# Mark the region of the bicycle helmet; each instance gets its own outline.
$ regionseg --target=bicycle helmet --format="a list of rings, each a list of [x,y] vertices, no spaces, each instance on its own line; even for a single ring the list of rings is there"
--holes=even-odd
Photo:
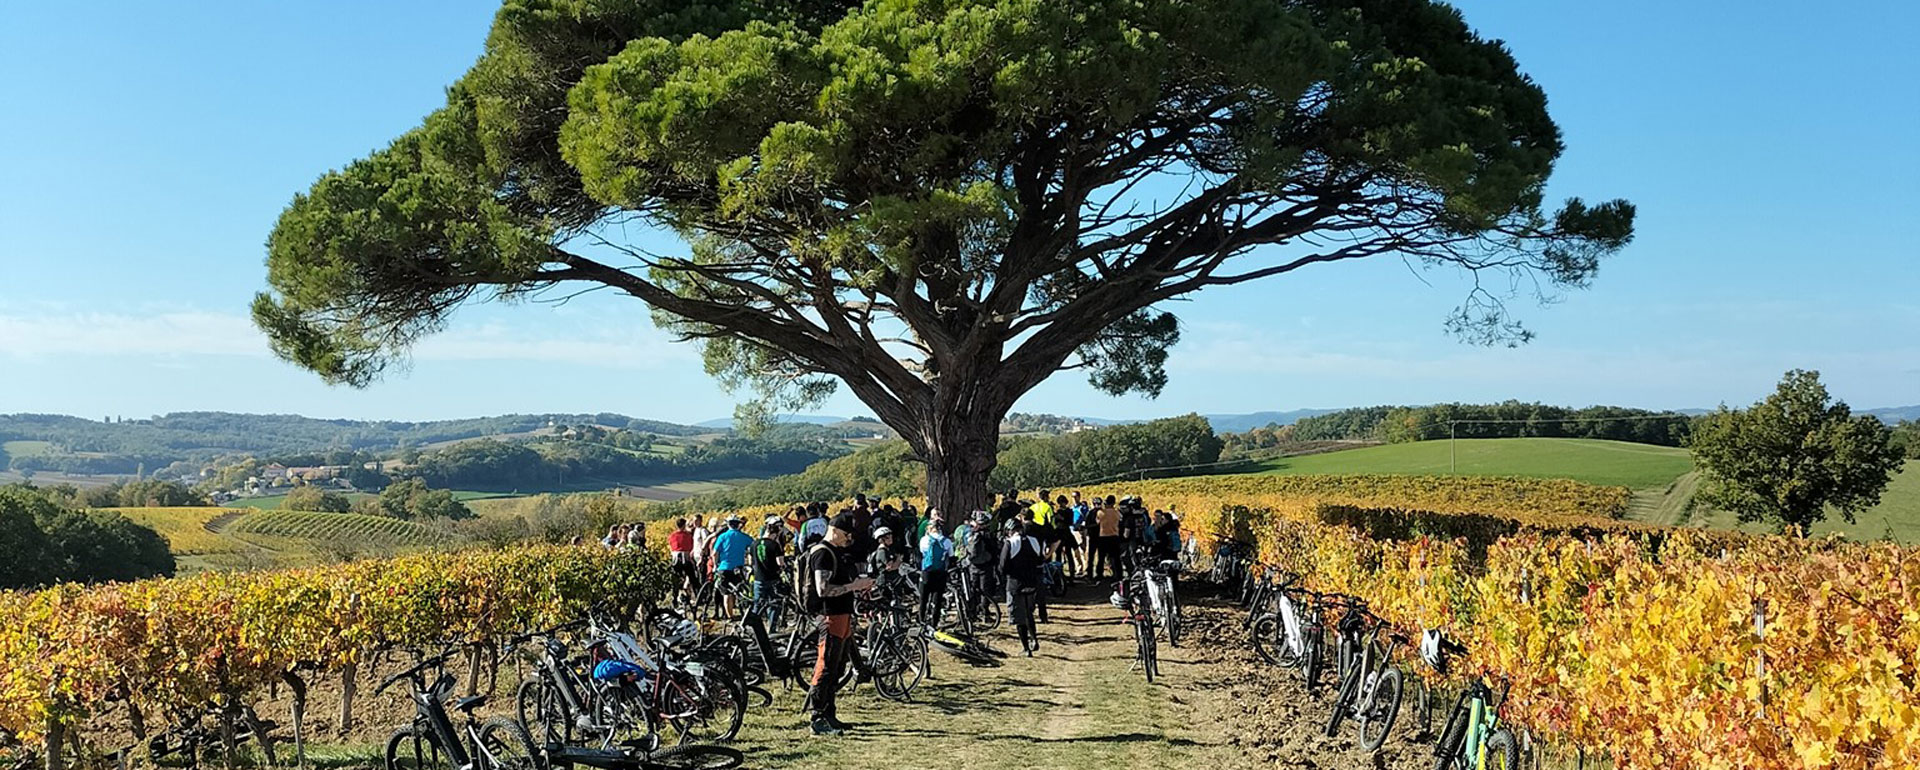
[[[876,540],[893,534],[893,530],[889,527],[882,526],[874,530],[873,536]]]
[[[700,630],[697,624],[690,620],[683,619],[672,624],[661,638],[666,644],[676,647],[689,647],[699,642]]]
[[[1439,629],[1428,629],[1423,632],[1419,645],[1419,654],[1424,661],[1437,670],[1443,670],[1442,641],[1442,635]]]
[[[1118,609],[1125,610],[1129,609],[1129,601],[1119,590],[1115,590],[1109,597],[1109,604]]]

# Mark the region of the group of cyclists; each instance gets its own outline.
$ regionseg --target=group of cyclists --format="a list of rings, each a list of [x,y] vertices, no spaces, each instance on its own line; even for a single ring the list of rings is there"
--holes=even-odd
[[[954,520],[930,506],[923,515],[909,500],[894,504],[862,494],[830,517],[827,503],[800,504],[759,521],[750,535],[745,516],[678,519],[666,543],[680,591],[689,597],[706,581],[730,589],[748,583],[755,615],[776,612],[782,596],[797,594],[804,610],[819,617],[824,629],[808,699],[814,733],[833,736],[849,728],[836,717],[835,694],[847,662],[855,594],[916,609],[922,622],[935,629],[948,611],[949,583],[960,578],[979,588],[965,595],[974,602],[1002,601],[1028,657],[1040,646],[1036,623],[1047,623],[1046,589],[1074,578],[1126,577],[1136,553],[1177,559],[1183,545],[1177,513],[1170,510],[1151,511],[1138,497],[1057,495],[1042,489],[1035,498],[1007,492],[991,507]]]

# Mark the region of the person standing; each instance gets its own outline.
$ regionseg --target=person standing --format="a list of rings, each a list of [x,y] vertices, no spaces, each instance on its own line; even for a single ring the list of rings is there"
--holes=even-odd
[[[969,582],[972,588],[970,599],[972,605],[967,609],[977,618],[985,603],[997,601],[998,587],[996,576],[1000,552],[1000,542],[997,536],[992,516],[984,511],[975,511],[968,539],[966,555]]]
[[[721,600],[718,609],[725,613],[725,617],[733,617],[738,613],[734,604],[732,587],[744,584],[748,555],[753,545],[754,538],[743,531],[744,519],[737,514],[727,518],[726,527],[713,541],[713,553],[715,594]]]
[[[705,579],[710,567],[709,556],[713,537],[716,533],[709,527],[708,523],[696,516],[693,523],[693,549],[696,571],[696,583]]]
[[[768,628],[778,628],[784,619],[776,613],[781,605],[777,598],[785,588],[782,584],[787,539],[789,533],[785,523],[777,517],[770,517],[764,526],[760,538],[755,541],[751,556],[753,584],[754,612],[764,619]]]
[[[1025,654],[1030,658],[1038,647],[1037,630],[1035,626],[1035,609],[1042,582],[1041,569],[1044,558],[1041,542],[1026,534],[1027,526],[1023,521],[1009,522],[1007,541],[1002,550],[1000,565],[1007,582],[1008,614],[1018,632]]]
[[[1121,576],[1119,561],[1119,546],[1121,523],[1121,513],[1114,497],[1109,496],[1103,505],[1099,506],[1094,513],[1097,525],[1096,548],[1100,558],[1100,564],[1096,570],[1096,578],[1100,570],[1109,571],[1116,580]]]
[[[825,539],[809,548],[802,560],[807,582],[803,591],[803,606],[820,619],[821,632],[807,704],[812,716],[810,727],[814,735],[839,735],[850,727],[837,718],[837,692],[851,653],[853,626],[854,595],[873,586],[873,579],[857,576],[857,560],[849,550],[859,524],[851,514],[842,513],[830,522]]]
[[[687,519],[683,517],[675,520],[675,529],[668,537],[668,546],[672,571],[679,579],[679,590],[690,596],[697,587],[694,553],[694,537],[689,528]]]
[[[953,541],[946,536],[944,524],[935,519],[930,522],[926,535],[920,539],[919,548],[922,574],[920,604],[920,614],[922,622],[937,629],[945,610],[945,596],[948,584],[948,571],[953,551]]]
[[[802,548],[809,548],[815,543],[825,539],[828,527],[825,505],[816,505],[810,507],[809,516],[800,528],[800,543]]]

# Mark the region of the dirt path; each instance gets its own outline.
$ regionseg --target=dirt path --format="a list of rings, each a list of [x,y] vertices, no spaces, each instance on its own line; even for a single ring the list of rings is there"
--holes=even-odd
[[[865,687],[843,697],[842,718],[858,726],[854,734],[820,739],[808,734],[798,708],[804,693],[777,693],[773,707],[751,715],[741,742],[755,768],[939,767],[944,768],[1172,768],[1241,766],[1240,754],[1192,705],[1203,698],[1191,675],[1195,649],[1162,647],[1163,678],[1150,686],[1131,666],[1134,650],[1131,634],[1099,589],[1081,588],[1053,606],[1050,623],[1040,625],[1041,648],[1034,658],[1010,657],[998,668],[973,668],[936,651],[932,679],[922,684],[913,703],[897,704],[881,700]],[[1004,650],[1017,650],[1018,644],[1004,628],[990,639]]]

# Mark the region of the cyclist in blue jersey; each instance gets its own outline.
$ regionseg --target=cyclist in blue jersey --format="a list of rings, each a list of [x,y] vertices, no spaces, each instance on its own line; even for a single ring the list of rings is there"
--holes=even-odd
[[[740,584],[744,577],[748,554],[752,547],[754,538],[743,531],[744,519],[737,514],[727,518],[726,529],[713,539],[712,548],[714,568],[713,580],[722,588],[728,588]],[[722,591],[722,595],[728,596],[726,610],[729,615],[735,612],[729,593]]]

